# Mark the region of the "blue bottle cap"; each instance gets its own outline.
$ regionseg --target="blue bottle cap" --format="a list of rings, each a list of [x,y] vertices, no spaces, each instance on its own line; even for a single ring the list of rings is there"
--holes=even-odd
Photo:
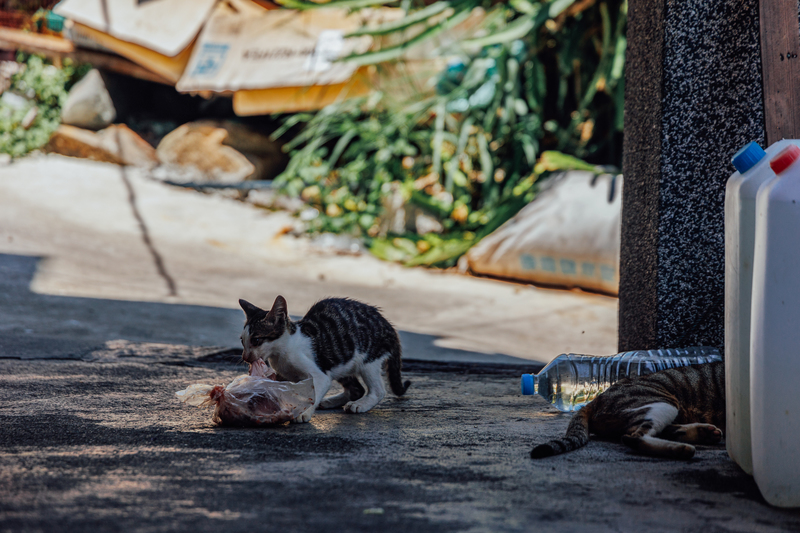
[[[733,165],[740,174],[743,174],[749,170],[754,166],[762,159],[766,156],[766,152],[755,142],[750,142],[736,153],[731,160]]]
[[[522,395],[534,395],[534,376],[531,374],[523,374],[521,377],[521,389]]]

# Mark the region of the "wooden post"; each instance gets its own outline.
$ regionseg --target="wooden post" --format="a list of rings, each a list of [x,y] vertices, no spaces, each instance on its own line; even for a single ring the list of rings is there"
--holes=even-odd
[[[769,145],[783,138],[800,139],[800,32],[798,26],[798,0],[761,0],[760,5],[760,34],[761,40],[766,140]]]

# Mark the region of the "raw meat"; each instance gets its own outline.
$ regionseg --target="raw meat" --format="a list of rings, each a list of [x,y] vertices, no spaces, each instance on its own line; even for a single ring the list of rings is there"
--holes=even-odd
[[[217,424],[235,426],[253,426],[284,423],[299,416],[314,403],[314,391],[313,380],[309,379],[296,383],[285,381],[277,381],[277,374],[261,359],[250,365],[250,375],[239,376],[226,386],[219,385],[195,384],[176,394],[183,403],[200,407],[215,406],[212,420]]]

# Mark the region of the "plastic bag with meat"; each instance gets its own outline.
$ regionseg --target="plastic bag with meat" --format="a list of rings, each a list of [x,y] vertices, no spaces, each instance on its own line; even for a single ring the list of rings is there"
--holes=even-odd
[[[237,376],[228,386],[200,384],[192,385],[176,394],[183,403],[200,407],[215,406],[212,420],[219,425],[247,426],[277,424],[292,420],[301,414],[314,403],[314,387],[312,378],[296,383],[285,381],[276,381],[276,373],[260,359],[251,364],[249,375]]]

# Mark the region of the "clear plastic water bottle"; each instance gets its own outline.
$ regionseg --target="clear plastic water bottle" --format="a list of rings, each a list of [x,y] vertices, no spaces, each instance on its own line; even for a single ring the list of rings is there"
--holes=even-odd
[[[617,381],[628,377],[644,375],[670,368],[721,361],[722,356],[716,347],[691,347],[689,348],[630,351],[608,356],[598,356],[571,354],[563,354],[554,359],[537,374],[523,374],[521,381],[523,395],[539,395],[560,410],[567,412],[578,410]]]

